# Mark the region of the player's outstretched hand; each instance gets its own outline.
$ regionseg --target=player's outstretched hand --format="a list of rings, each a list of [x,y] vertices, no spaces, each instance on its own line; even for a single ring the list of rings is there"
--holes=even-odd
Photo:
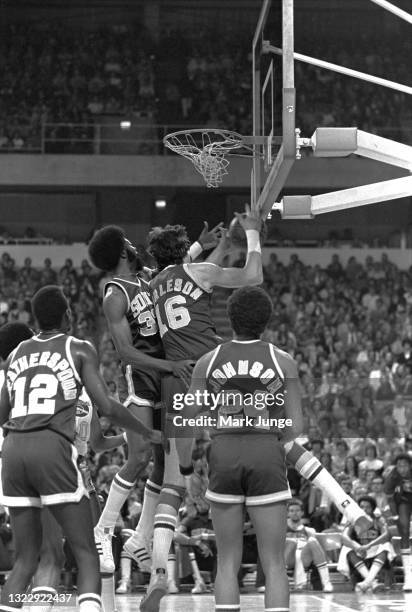
[[[245,213],[234,213],[241,225],[245,231],[251,229],[255,230],[260,231],[262,223],[262,221],[256,210],[252,210],[248,204],[245,204]]]
[[[204,226],[202,231],[197,241],[199,242],[204,250],[207,250],[213,248],[218,244],[221,234],[223,227],[223,222],[221,222],[209,231],[208,221],[204,221]]]
[[[181,378],[187,385],[188,388],[191,381],[191,377],[194,366],[196,362],[193,360],[181,360],[177,361],[171,362],[173,376]]]

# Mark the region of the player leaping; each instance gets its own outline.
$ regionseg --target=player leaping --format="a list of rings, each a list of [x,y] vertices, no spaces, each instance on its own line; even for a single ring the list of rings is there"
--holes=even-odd
[[[126,237],[123,229],[116,226],[106,226],[95,233],[89,245],[89,256],[94,265],[101,270],[112,273],[112,279],[104,286],[103,309],[115,347],[124,365],[128,388],[124,403],[133,409],[148,426],[160,429],[160,410],[154,410],[155,405],[160,399],[160,379],[165,374],[189,379],[191,370],[186,359],[170,361],[164,359],[164,353],[147,281],[143,277],[143,262],[136,249]],[[150,549],[153,527],[153,518],[163,480],[163,451],[161,446],[152,447],[140,437],[127,431],[129,453],[127,462],[114,478],[107,502],[95,531],[96,540],[100,554],[100,571],[110,573],[114,571],[111,540],[115,524],[121,509],[137,479],[147,465],[153,449],[154,468],[150,478],[146,482],[142,512],[136,532],[125,544],[125,549],[138,563],[141,570],[150,571]],[[192,245],[191,254],[194,259],[200,253],[204,245],[216,243],[220,225],[209,231],[206,225],[197,242]]]
[[[215,286],[234,288],[247,285],[259,285],[263,279],[259,231],[261,222],[257,215],[248,208],[246,214],[237,216],[246,233],[248,248],[247,260],[243,268],[223,268],[211,263],[189,263],[188,254],[189,243],[185,227],[178,225],[155,229],[149,237],[149,251],[156,260],[159,272],[151,282],[152,297],[167,360],[176,360],[185,358],[195,360],[216,347],[220,340],[216,334],[210,311],[211,292]],[[153,558],[151,579],[147,593],[141,604],[141,610],[147,612],[158,611],[161,597],[167,592],[167,559],[177,519],[177,515],[185,489],[184,477],[180,473],[177,452],[178,440],[169,429],[171,451],[165,456],[165,472],[164,481],[154,521]],[[162,400],[168,409],[175,394],[184,394],[187,388],[183,380],[167,376],[162,379]]]

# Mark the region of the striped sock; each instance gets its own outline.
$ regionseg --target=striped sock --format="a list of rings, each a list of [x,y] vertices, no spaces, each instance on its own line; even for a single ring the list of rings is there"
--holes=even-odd
[[[367,577],[368,582],[373,582],[379,572],[382,568],[384,563],[381,559],[374,559],[374,560],[368,574],[368,579]]]
[[[32,589],[31,592],[34,595],[46,596],[44,603],[38,604],[36,605],[35,610],[37,612],[48,612],[52,609],[53,601],[47,602],[47,596],[53,596],[57,594],[57,590],[52,587],[44,586],[37,586]]]
[[[330,582],[330,579],[328,567],[326,562],[322,562],[324,563],[316,564],[322,584],[323,587]]]
[[[79,612],[101,612],[101,598],[99,594],[93,593],[83,593],[79,595],[78,600],[79,608]]]
[[[354,567],[362,577],[362,578],[366,579],[368,576],[368,569],[366,565],[362,560],[354,565]]]
[[[171,552],[169,552],[167,564],[167,568],[168,580],[174,582],[175,582],[176,578],[176,554]]]
[[[134,482],[128,482],[116,474],[111,485],[108,498],[96,528],[113,530],[121,509],[134,485]]]
[[[144,495],[142,511],[136,531],[143,532],[145,538],[151,539],[153,532],[153,520],[155,513],[157,504],[159,500],[161,490],[161,486],[147,479],[144,491]]]
[[[168,512],[156,513],[154,521],[154,529],[152,561],[152,566],[154,570],[161,568],[167,571],[167,563],[169,552],[173,539],[177,521],[177,513],[176,509],[170,506],[166,507]],[[163,503],[161,508],[165,509],[165,505]]]
[[[285,446],[286,456],[288,460],[292,463],[297,471],[305,478],[322,490],[327,496],[345,516],[351,522],[357,521],[355,520],[364,515],[358,504],[347,494],[329,472],[325,469],[317,458],[313,454],[297,443],[289,443]]]

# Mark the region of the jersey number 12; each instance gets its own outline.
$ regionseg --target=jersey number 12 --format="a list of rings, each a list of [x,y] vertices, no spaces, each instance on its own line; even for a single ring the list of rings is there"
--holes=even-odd
[[[14,383],[13,387],[14,393],[14,405],[10,414],[10,418],[22,417],[32,414],[53,414],[55,410],[55,399],[58,387],[58,381],[56,377],[50,374],[36,374],[30,381],[28,392],[26,388],[27,377],[18,378]],[[27,397],[27,405],[24,403]]]

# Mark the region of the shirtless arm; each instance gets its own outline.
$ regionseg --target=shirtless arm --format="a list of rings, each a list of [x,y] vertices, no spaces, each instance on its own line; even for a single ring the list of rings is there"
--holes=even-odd
[[[132,368],[153,368],[164,374],[172,374],[187,379],[191,376],[191,362],[185,361],[180,361],[174,362],[162,359],[152,357],[134,347],[130,329],[126,316],[128,306],[123,292],[114,286],[109,286],[103,301],[103,309],[115,347],[122,361],[127,364],[130,364]]]

